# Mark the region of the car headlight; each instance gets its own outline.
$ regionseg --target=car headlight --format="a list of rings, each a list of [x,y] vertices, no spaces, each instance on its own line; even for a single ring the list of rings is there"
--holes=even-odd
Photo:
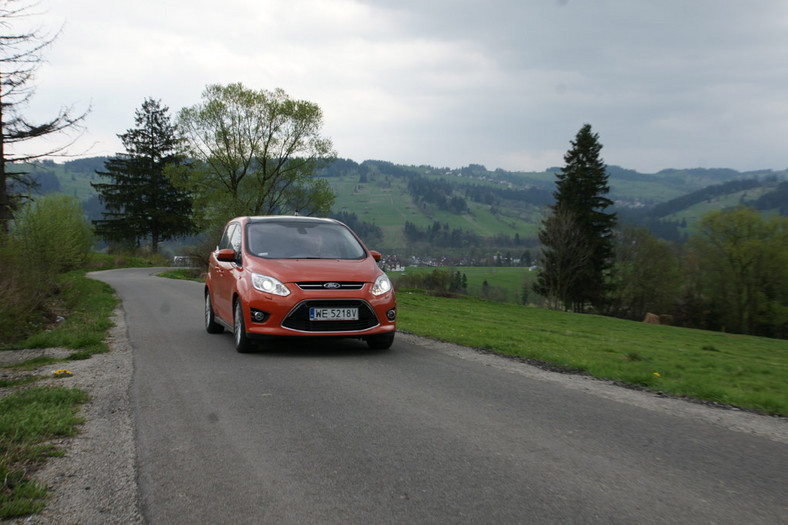
[[[390,291],[392,288],[392,284],[390,280],[386,274],[381,274],[376,280],[371,290],[373,295],[378,296]]]
[[[256,273],[252,273],[252,283],[255,289],[267,293],[282,296],[286,296],[290,294],[290,290],[282,283],[278,280],[272,277]]]

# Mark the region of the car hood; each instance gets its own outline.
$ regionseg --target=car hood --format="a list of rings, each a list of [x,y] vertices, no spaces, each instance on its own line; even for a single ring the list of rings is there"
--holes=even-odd
[[[311,259],[255,259],[250,269],[255,272],[262,273],[276,278],[284,283],[291,282],[328,281],[363,282],[373,282],[382,272],[372,257],[359,260]]]

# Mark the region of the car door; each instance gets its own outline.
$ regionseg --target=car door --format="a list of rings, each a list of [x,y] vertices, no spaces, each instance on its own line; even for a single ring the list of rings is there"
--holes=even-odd
[[[216,257],[217,252],[223,249],[234,248],[232,241],[234,235],[240,235],[240,226],[236,223],[230,223],[226,228],[221,240],[216,250],[211,257],[211,270],[214,314],[227,323],[232,324],[233,317],[232,308],[232,297],[235,280],[233,273],[234,263],[225,261],[219,261]]]

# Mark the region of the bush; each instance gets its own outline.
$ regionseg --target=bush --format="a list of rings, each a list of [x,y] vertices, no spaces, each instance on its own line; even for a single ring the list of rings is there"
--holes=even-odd
[[[16,215],[10,234],[0,234],[0,306],[0,342],[9,343],[20,339],[32,331],[53,320],[54,315],[49,311],[53,296],[59,290],[54,278],[61,273],[81,266],[87,258],[93,243],[92,229],[85,218],[77,200],[66,195],[53,195],[40,198],[27,206]]]
[[[81,267],[90,252],[94,241],[92,228],[86,219],[77,199],[66,195],[48,195],[37,199],[24,208],[15,218],[13,233],[23,244],[28,265],[33,265],[46,269],[54,275]]]
[[[40,313],[44,306],[49,292],[50,282],[49,275],[41,269],[28,264],[23,243],[18,239],[7,234],[0,234],[0,342],[11,342],[27,332],[27,328],[34,324],[40,317]]]

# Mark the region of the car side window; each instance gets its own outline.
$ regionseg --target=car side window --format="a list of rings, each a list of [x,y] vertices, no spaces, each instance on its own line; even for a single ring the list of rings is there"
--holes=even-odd
[[[241,252],[242,234],[241,228],[236,226],[230,235],[230,246],[239,256]]]
[[[232,248],[231,241],[230,243],[231,236],[235,229],[237,229],[236,225],[233,223],[227,226],[221,239],[218,245],[218,249],[227,249]]]

